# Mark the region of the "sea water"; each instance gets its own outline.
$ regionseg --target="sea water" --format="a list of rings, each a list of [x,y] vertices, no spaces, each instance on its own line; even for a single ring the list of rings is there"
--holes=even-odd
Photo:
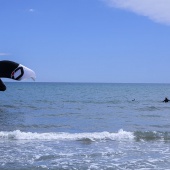
[[[25,170],[58,169],[68,170],[72,169],[89,170],[101,169],[105,170],[140,169],[144,170],[152,169],[161,170],[170,169],[170,103],[166,103],[162,102],[165,97],[170,97],[170,84],[118,84],[86,83],[13,83],[7,82],[7,91],[0,93],[0,170],[6,169],[10,170],[19,169]]]

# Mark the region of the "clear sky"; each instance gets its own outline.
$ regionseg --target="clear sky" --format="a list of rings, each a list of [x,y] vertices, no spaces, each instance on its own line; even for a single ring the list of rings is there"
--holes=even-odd
[[[36,72],[37,77],[36,81],[65,82],[100,82],[123,83],[170,83],[170,0],[76,0],[0,0],[0,61],[5,59],[18,62],[32,69]]]

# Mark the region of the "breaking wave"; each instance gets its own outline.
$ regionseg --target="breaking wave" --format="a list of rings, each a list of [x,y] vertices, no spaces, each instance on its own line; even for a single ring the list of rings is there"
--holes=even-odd
[[[164,141],[170,141],[170,132],[163,132],[149,131],[141,132],[143,131],[129,132],[125,131],[121,129],[116,133],[104,132],[83,133],[76,133],[56,132],[45,133],[29,132],[23,132],[19,130],[11,131],[9,132],[5,131],[1,131],[0,134],[0,140],[45,140],[68,141],[104,141],[108,140],[119,141]]]
[[[66,132],[58,133],[49,133],[23,132],[19,130],[14,131],[10,132],[1,131],[0,134],[0,139],[13,140],[59,140],[57,141],[65,140],[63,141],[72,140],[88,140],[92,141],[103,140],[133,140],[134,138],[134,136],[132,132],[127,132],[122,130],[122,129],[117,132],[118,133],[103,132],[85,133],[64,133]]]

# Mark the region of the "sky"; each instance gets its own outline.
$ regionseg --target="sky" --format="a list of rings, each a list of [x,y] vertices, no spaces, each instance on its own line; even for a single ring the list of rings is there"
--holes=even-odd
[[[39,82],[88,82],[119,83],[170,83],[170,0],[0,0],[0,60],[11,60],[22,64],[34,70],[37,76],[36,81]]]

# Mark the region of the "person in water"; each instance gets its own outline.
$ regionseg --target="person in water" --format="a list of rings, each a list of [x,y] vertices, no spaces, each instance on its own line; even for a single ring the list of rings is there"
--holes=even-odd
[[[0,78],[0,91],[5,91],[6,89],[6,87],[2,80]]]
[[[164,102],[166,103],[170,101],[166,96],[163,102]]]

